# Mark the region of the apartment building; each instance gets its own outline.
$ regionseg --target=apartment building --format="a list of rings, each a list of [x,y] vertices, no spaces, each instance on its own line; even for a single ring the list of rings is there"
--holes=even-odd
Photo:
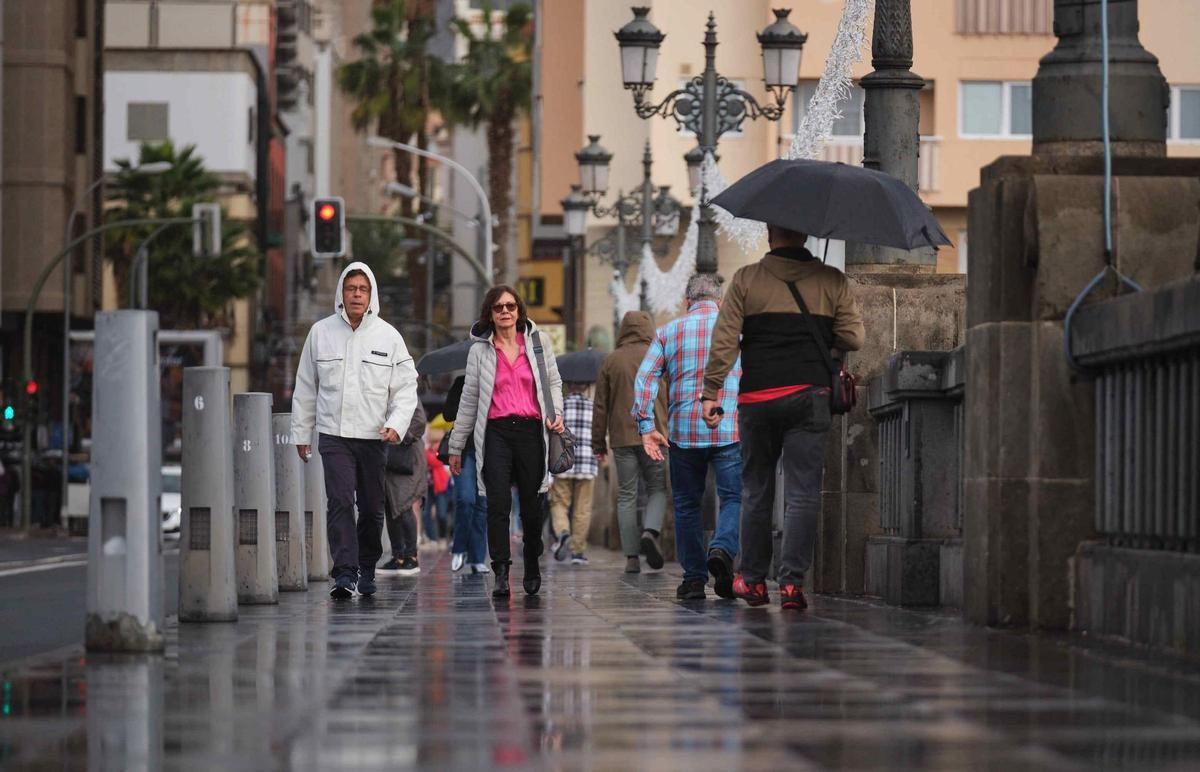
[[[938,251],[938,272],[964,272],[970,239],[966,229],[967,192],[978,183],[980,169],[999,156],[1029,153],[1031,142],[1031,81],[1040,58],[1052,49],[1052,0],[913,0],[914,71],[927,80],[921,98],[919,189],[956,245]],[[641,183],[641,146],[648,140],[655,156],[654,179],[684,198],[688,187],[683,155],[695,145],[695,138],[679,132],[673,119],[639,120],[621,83],[619,55],[613,33],[633,17],[627,4],[596,0],[543,0],[539,7],[542,29],[538,50],[539,91],[535,98],[536,183],[534,255],[552,250],[540,248],[561,237],[561,200],[578,177],[573,154],[595,133],[613,154],[610,190],[628,190]],[[647,0],[651,20],[667,35],[659,52],[657,84],[649,96],[657,100],[704,69],[702,39],[709,10],[715,14],[719,44],[716,60],[717,70],[762,101],[767,97],[762,86],[760,50],[755,35],[774,19],[768,0]],[[794,6],[790,20],[808,35],[801,64],[801,82],[780,122],[746,121],[742,131],[722,136],[718,150],[724,175],[732,181],[785,151],[824,67],[844,5],[838,0],[815,0]],[[1140,3],[1141,41],[1159,60],[1172,89],[1168,154],[1200,156],[1200,61],[1191,42],[1200,30],[1200,18],[1189,0],[1158,0]],[[856,87],[821,154],[826,160],[861,163],[863,92]],[[613,314],[608,282],[612,267],[589,255],[583,262],[582,302],[586,326],[608,323]],[[719,266],[724,276],[758,256],[721,242]],[[587,242],[599,239],[613,227],[613,221],[591,218]],[[853,73],[856,79],[871,71],[869,44]],[[561,302],[560,283],[547,281],[550,303]],[[837,244],[830,247],[831,261],[838,260]]]

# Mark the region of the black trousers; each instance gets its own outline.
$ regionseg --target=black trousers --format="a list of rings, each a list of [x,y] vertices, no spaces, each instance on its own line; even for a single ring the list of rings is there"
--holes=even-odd
[[[509,527],[512,503],[511,486],[517,486],[524,540],[523,554],[526,561],[536,560],[543,552],[542,532],[545,516],[539,491],[545,472],[545,453],[543,449],[542,422],[536,418],[501,418],[487,421],[482,473],[487,497],[487,523],[489,552],[492,560],[498,562],[511,562]]]
[[[417,542],[418,538],[416,517],[410,506],[409,508],[397,514],[391,513],[386,519],[386,526],[393,557],[399,559],[411,557],[417,557]]]
[[[360,566],[373,571],[382,553],[381,534],[385,517],[386,442],[378,440],[348,438],[319,434],[319,449],[322,459],[328,506],[327,533],[333,565],[331,573],[334,579],[344,575],[358,576]],[[358,509],[357,525],[355,519],[355,505]]]

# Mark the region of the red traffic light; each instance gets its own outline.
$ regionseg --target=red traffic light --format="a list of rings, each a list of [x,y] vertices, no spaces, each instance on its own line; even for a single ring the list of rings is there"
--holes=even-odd
[[[328,221],[332,220],[336,215],[336,208],[331,204],[324,204],[318,208],[318,216],[321,220]]]
[[[26,383],[25,389],[28,396],[32,396],[36,394],[38,390],[38,384],[36,380],[31,380]]]

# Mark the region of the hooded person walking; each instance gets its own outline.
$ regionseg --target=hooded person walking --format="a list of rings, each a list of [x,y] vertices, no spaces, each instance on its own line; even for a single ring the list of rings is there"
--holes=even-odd
[[[663,566],[660,537],[666,508],[665,462],[651,458],[644,450],[638,424],[630,414],[635,398],[634,383],[638,370],[655,335],[653,319],[646,311],[630,311],[622,318],[616,349],[604,359],[597,379],[591,431],[593,450],[601,464],[611,446],[618,480],[618,521],[622,546],[626,559],[625,573],[641,572],[639,554],[644,554],[651,568],[657,569]],[[654,407],[655,429],[665,435],[667,408],[666,389],[660,389]],[[637,518],[637,493],[639,479],[645,483],[647,498],[643,527],[639,532]]]
[[[349,599],[356,591],[366,596],[376,593],[375,567],[382,553],[381,533],[384,521],[387,444],[397,442],[409,426],[418,402],[415,366],[399,331],[379,317],[378,285],[370,268],[360,261],[347,264],[338,281],[333,314],[315,323],[307,336],[297,370],[292,401],[292,438],[302,459],[307,463],[315,429],[323,464],[328,503],[328,539],[333,563],[331,597]],[[354,512],[356,503],[359,515],[356,526]]]
[[[516,484],[523,530],[524,588],[528,595],[536,594],[542,584],[538,560],[543,551],[544,514],[540,498],[550,487],[548,460],[549,431],[560,433],[564,430],[562,385],[553,351],[527,315],[526,306],[514,288],[499,284],[486,293],[478,320],[471,329],[473,344],[469,352],[462,395],[449,445],[451,471],[457,476],[462,470],[462,455],[470,436],[483,462],[477,491],[487,499],[488,544],[495,576],[494,597],[508,597],[511,559],[509,528],[513,497],[510,488]],[[545,404],[548,391],[553,404]],[[548,389],[543,389],[543,379],[548,379]]]

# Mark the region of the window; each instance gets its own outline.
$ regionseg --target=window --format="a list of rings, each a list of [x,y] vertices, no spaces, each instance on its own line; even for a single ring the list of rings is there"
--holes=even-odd
[[[964,81],[960,85],[959,135],[968,138],[1028,138],[1032,132],[1031,86],[1028,82]]]
[[[1169,139],[1174,140],[1195,141],[1200,140],[1200,86],[1178,86],[1172,88],[1169,118]]]
[[[965,229],[960,229],[957,234],[958,272],[963,274],[967,274],[968,262],[968,231]]]
[[[76,95],[74,102],[75,154],[86,154],[87,146],[87,129],[88,125],[87,104],[86,96]]]
[[[87,38],[88,19],[88,5],[87,0],[76,0],[75,17],[75,37],[79,39],[83,39]]]
[[[168,121],[168,103],[132,103],[127,104],[127,139],[131,141],[163,141],[169,138]]]
[[[832,132],[833,138],[852,138],[862,141],[864,126],[864,112],[865,92],[859,85],[853,85],[849,99],[839,102],[839,107],[842,117],[834,122]],[[817,87],[817,81],[804,81],[799,84],[792,98],[792,129],[793,133],[797,130]]]

